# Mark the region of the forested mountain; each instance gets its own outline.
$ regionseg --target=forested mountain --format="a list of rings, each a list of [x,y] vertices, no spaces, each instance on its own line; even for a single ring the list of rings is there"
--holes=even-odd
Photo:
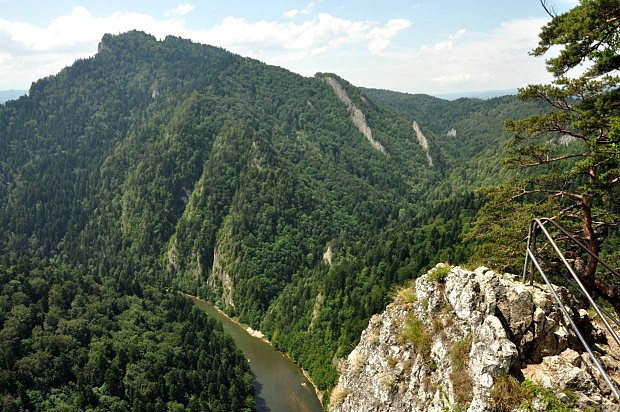
[[[510,136],[506,131],[504,123],[508,119],[522,118],[530,114],[545,111],[544,106],[536,103],[519,101],[513,96],[497,97],[485,100],[470,98],[462,98],[452,101],[445,100],[426,95],[417,95],[377,89],[362,89],[366,95],[375,100],[406,114],[411,121],[416,121],[425,126],[425,133],[436,141],[444,163],[444,172],[447,176],[439,187],[447,191],[440,195],[447,196],[453,191],[469,190],[484,187],[504,181],[516,172],[504,168],[501,160],[504,154],[505,145]]]
[[[350,352],[371,315],[384,309],[392,289],[441,260],[456,263],[468,260],[471,244],[461,242],[460,234],[468,228],[483,200],[472,190],[503,178],[497,156],[505,140],[503,119],[538,110],[508,97],[488,100],[462,99],[450,102],[434,98],[357,88],[335,75],[319,73],[311,79],[216,48],[169,36],[161,42],[139,31],[102,38],[98,53],[32,85],[28,95],[0,106],[0,252],[6,259],[47,258],[54,264],[80,268],[80,273],[117,284],[119,293],[133,294],[133,287],[172,287],[208,298],[232,315],[260,330],[308,370],[320,388],[334,386],[337,376],[334,359]]]
[[[112,411],[135,410],[183,410],[184,406],[196,410],[228,411],[233,410],[253,410],[255,406],[252,376],[245,358],[234,345],[231,338],[223,333],[222,326],[209,318],[189,301],[177,294],[161,292],[155,288],[147,286],[143,289],[136,283],[121,285],[108,278],[102,281],[82,271],[46,261],[21,259],[9,264],[0,265],[0,321],[3,325],[0,335],[0,390],[3,410],[89,410]]]
[[[16,99],[27,94],[27,90],[0,90],[0,103],[3,103],[7,101],[7,100],[11,100]]]

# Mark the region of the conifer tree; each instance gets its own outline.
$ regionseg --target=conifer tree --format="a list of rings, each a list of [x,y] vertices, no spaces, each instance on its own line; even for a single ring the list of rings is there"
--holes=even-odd
[[[534,213],[544,213],[559,220],[573,230],[575,235],[595,254],[599,253],[604,233],[618,226],[620,170],[620,79],[618,75],[620,66],[620,3],[616,0],[582,0],[579,5],[564,14],[556,15],[541,29],[539,45],[530,53],[535,56],[545,56],[550,49],[559,47],[559,54],[546,59],[547,69],[555,78],[550,84],[532,85],[519,90],[519,99],[541,102],[542,112],[523,119],[507,121],[507,128],[514,136],[509,147],[508,165],[521,169],[521,178],[496,189],[481,216],[473,233],[482,233],[485,226],[489,231],[487,235],[490,239],[500,230],[515,229],[514,224],[520,224],[526,229],[528,223],[521,221],[515,222],[514,208],[526,206]],[[586,285],[610,302],[620,314],[620,288],[614,285],[615,281],[597,276],[597,261],[589,256],[585,267],[579,274]],[[484,250],[490,252],[487,244]]]

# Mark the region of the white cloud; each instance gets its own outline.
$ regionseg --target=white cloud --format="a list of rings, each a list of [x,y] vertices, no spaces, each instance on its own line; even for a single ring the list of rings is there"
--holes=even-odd
[[[441,85],[447,85],[457,83],[461,83],[470,80],[472,76],[468,73],[460,73],[451,75],[444,76],[440,76],[432,78],[432,81],[440,84]]]
[[[402,19],[392,19],[383,27],[375,27],[370,31],[369,36],[370,42],[369,40],[368,48],[371,52],[376,53],[385,49],[391,45],[390,39],[396,36],[398,32],[409,27],[411,24],[408,20]]]
[[[43,52],[62,50],[95,50],[98,43],[104,33],[118,33],[135,29],[148,31],[155,35],[161,35],[183,31],[183,25],[182,21],[170,20],[157,21],[150,15],[135,13],[116,12],[106,17],[93,17],[85,7],[75,7],[69,16],[61,16],[53,19],[47,27],[41,27],[27,23],[8,21],[0,18],[0,31],[7,33],[9,38],[25,50]]]
[[[34,52],[40,61],[48,61],[47,68],[53,67],[54,71],[43,73],[49,75],[72,63],[76,58],[92,56],[96,51],[98,42],[105,33],[117,34],[131,30],[142,30],[161,38],[169,34],[191,39],[195,41],[224,47],[239,54],[258,58],[270,63],[296,61],[335,50],[364,46],[373,54],[386,50],[395,36],[410,25],[409,21],[402,19],[390,20],[382,25],[376,22],[361,20],[350,20],[323,13],[300,22],[258,21],[253,22],[237,17],[226,17],[218,25],[198,30],[189,30],[181,17],[193,10],[192,4],[181,4],[174,9],[166,13],[167,19],[156,19],[149,14],[116,12],[104,17],[94,16],[84,7],[75,7],[69,15],[56,17],[46,27],[0,19],[0,39],[8,39],[0,43],[0,52],[11,57],[0,60],[0,88],[26,87],[30,82],[41,76],[41,65],[31,67]],[[300,13],[309,12],[315,4],[310,2]],[[29,83],[24,82],[24,76],[31,75]],[[20,67],[20,74],[15,71],[16,65]]]
[[[194,5],[185,3],[179,5],[175,8],[166,12],[165,15],[169,17],[180,16],[178,17],[183,16],[188,14],[194,10]]]
[[[326,13],[319,13],[316,17],[299,23],[260,20],[255,22],[250,22],[244,18],[229,16],[211,28],[192,31],[181,27],[172,33],[203,43],[221,46],[242,55],[255,56],[268,60],[289,61],[317,55],[330,50],[352,45],[365,43],[370,50],[382,50],[389,46],[389,40],[398,34],[400,30],[409,26],[409,22],[401,19],[388,21],[383,27],[374,22],[360,20],[356,21],[336,17]]]
[[[202,42],[221,45],[241,54],[248,55],[257,55],[261,52],[274,52],[272,58],[277,61],[289,61],[317,55],[327,51],[358,44],[366,44],[371,53],[386,49],[390,44],[390,40],[411,24],[407,20],[401,19],[390,20],[384,26],[380,26],[373,22],[367,21],[356,21],[339,18],[326,13],[319,13],[317,17],[298,24],[269,21],[249,22],[241,18],[228,17],[219,24],[211,29],[194,33],[192,37]]]
[[[527,54],[537,45],[540,29],[548,20],[541,17],[508,21],[487,32],[477,32],[461,29],[445,36],[444,40],[415,49],[391,51],[382,54],[384,62],[381,73],[366,78],[366,83],[359,83],[354,74],[348,78],[351,82],[372,87],[387,88],[412,92],[443,92],[518,88],[533,83],[547,83],[552,77],[546,72],[543,58],[536,58]],[[348,73],[341,73],[346,79]]]
[[[292,18],[301,15],[310,13],[315,5],[315,3],[314,2],[310,2],[305,8],[301,9],[292,9],[285,12],[282,14],[286,17]]]
[[[458,39],[464,35],[466,31],[465,29],[460,29],[460,30],[453,34],[449,35],[447,40],[435,43],[432,49],[437,51],[441,50],[452,49],[454,41]]]

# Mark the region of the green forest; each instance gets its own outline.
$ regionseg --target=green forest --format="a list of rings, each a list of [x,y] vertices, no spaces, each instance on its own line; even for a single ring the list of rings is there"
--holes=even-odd
[[[0,265],[0,321],[3,325],[0,335],[1,359],[0,390],[3,394],[3,410],[89,410],[112,411],[137,410],[203,410],[207,411],[254,410],[254,387],[250,370],[245,358],[218,324],[180,295],[131,282],[120,284],[110,277],[101,279],[75,268],[43,260],[23,258]]]
[[[216,48],[169,36],[163,41],[137,31],[102,37],[98,53],[32,85],[27,95],[0,105],[0,292],[0,387],[5,409],[198,410],[249,410],[254,408],[252,378],[245,360],[219,326],[174,292],[179,291],[203,297],[242,322],[262,331],[275,347],[287,353],[308,372],[320,390],[334,387],[338,377],[335,360],[352,351],[369,319],[391,301],[393,290],[439,262],[468,265],[483,264],[499,270],[519,271],[529,219],[563,207],[576,210],[559,197],[548,199],[538,192],[506,203],[511,193],[571,172],[575,178],[583,171],[566,162],[544,171],[522,167],[526,156],[543,159],[521,135],[555,113],[534,90],[516,96],[448,101],[428,96],[356,87],[334,74],[319,73],[309,78]],[[593,151],[608,160],[602,182],[592,196],[594,213],[613,225],[601,226],[600,251],[616,263],[619,237],[614,228],[620,208],[615,183],[619,164],[615,142],[611,152]],[[375,149],[352,121],[351,110],[330,87],[327,76],[340,84],[386,152]],[[549,156],[550,147],[566,155],[585,146],[556,144],[542,133],[533,133],[537,148]],[[535,124],[505,124],[506,120],[528,118],[540,120]],[[427,138],[428,151],[419,143],[414,121]],[[569,125],[583,125],[582,119],[563,119]],[[607,136],[617,142],[619,124]],[[542,130],[560,136],[561,130]]]

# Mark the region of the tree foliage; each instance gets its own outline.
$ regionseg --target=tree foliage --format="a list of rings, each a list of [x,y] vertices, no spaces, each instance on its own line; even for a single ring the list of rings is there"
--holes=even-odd
[[[221,325],[210,319],[189,301],[176,294],[160,292],[150,287],[136,288],[134,295],[110,278],[98,282],[93,276],[73,268],[44,261],[21,259],[0,264],[0,325],[0,390],[4,410],[162,410],[174,407],[218,411],[254,409],[254,388],[250,370],[244,356],[235,348],[231,338],[225,335]]]
[[[28,95],[0,106],[0,221],[0,254],[16,260],[26,255],[81,269],[104,285],[113,284],[120,300],[133,309],[120,319],[95,318],[127,330],[125,339],[146,339],[145,346],[158,344],[130,324],[151,320],[159,325],[159,303],[140,308],[140,290],[175,288],[204,296],[254,328],[259,328],[310,372],[321,389],[334,385],[338,375],[332,359],[346,355],[354,346],[371,315],[383,309],[395,284],[405,282],[439,261],[464,262],[472,248],[460,240],[483,202],[472,190],[511,176],[494,161],[507,137],[502,122],[510,113],[527,115],[539,106],[507,97],[488,100],[463,99],[451,103],[430,97],[359,89],[332,74],[360,110],[374,136],[387,149],[388,156],[374,149],[351,121],[349,110],[319,75],[307,78],[208,46],[173,37],[161,41],[138,31],[116,36],[104,35],[97,54],[33,84]],[[160,388],[139,361],[129,369],[105,369],[103,377],[131,376],[146,385],[135,390]],[[68,285],[61,282],[46,293],[55,308],[45,315],[53,323],[62,318]],[[427,137],[435,166],[431,168],[411,126],[415,119]],[[209,392],[225,398],[222,380],[208,374]],[[15,307],[15,319],[28,319],[32,312],[27,305]],[[93,366],[111,357],[105,352],[92,358]],[[140,409],[143,405],[135,398],[125,400]],[[332,261],[322,257],[330,249]],[[445,134],[455,128],[457,136]]]
[[[519,99],[539,101],[546,105],[545,110],[523,119],[507,121],[507,129],[515,136],[510,143],[510,155],[507,159],[508,165],[522,170],[523,175],[510,184],[496,189],[493,200],[486,205],[477,227],[478,234],[490,227],[488,239],[510,230],[521,231],[523,238],[527,225],[526,220],[543,215],[555,218],[572,229],[594,254],[598,254],[610,230],[617,230],[619,209],[620,157],[617,130],[618,114],[620,110],[620,80],[618,76],[620,7],[616,1],[598,0],[585,0],[568,12],[554,17],[541,31],[539,45],[532,53],[537,56],[545,54],[553,46],[561,46],[558,55],[547,60],[548,70],[556,77],[551,84],[529,86],[519,91]],[[587,265],[580,275],[586,284],[608,300],[620,311],[620,295],[613,286],[614,280],[597,276],[597,261],[587,254]],[[514,207],[519,208],[522,219],[517,219],[515,214],[500,217],[500,223],[490,224],[489,217]],[[577,76],[569,76],[579,64],[586,64],[585,70]],[[529,209],[533,214],[521,212]]]
[[[533,50],[532,54],[536,56],[545,55],[552,46],[561,46],[558,55],[547,59],[547,69],[557,78],[561,78],[570,70],[586,62],[592,63],[584,75],[589,78],[594,78],[620,69],[620,5],[614,0],[581,0],[579,5],[568,12],[554,17],[550,22],[542,28],[538,47]]]

